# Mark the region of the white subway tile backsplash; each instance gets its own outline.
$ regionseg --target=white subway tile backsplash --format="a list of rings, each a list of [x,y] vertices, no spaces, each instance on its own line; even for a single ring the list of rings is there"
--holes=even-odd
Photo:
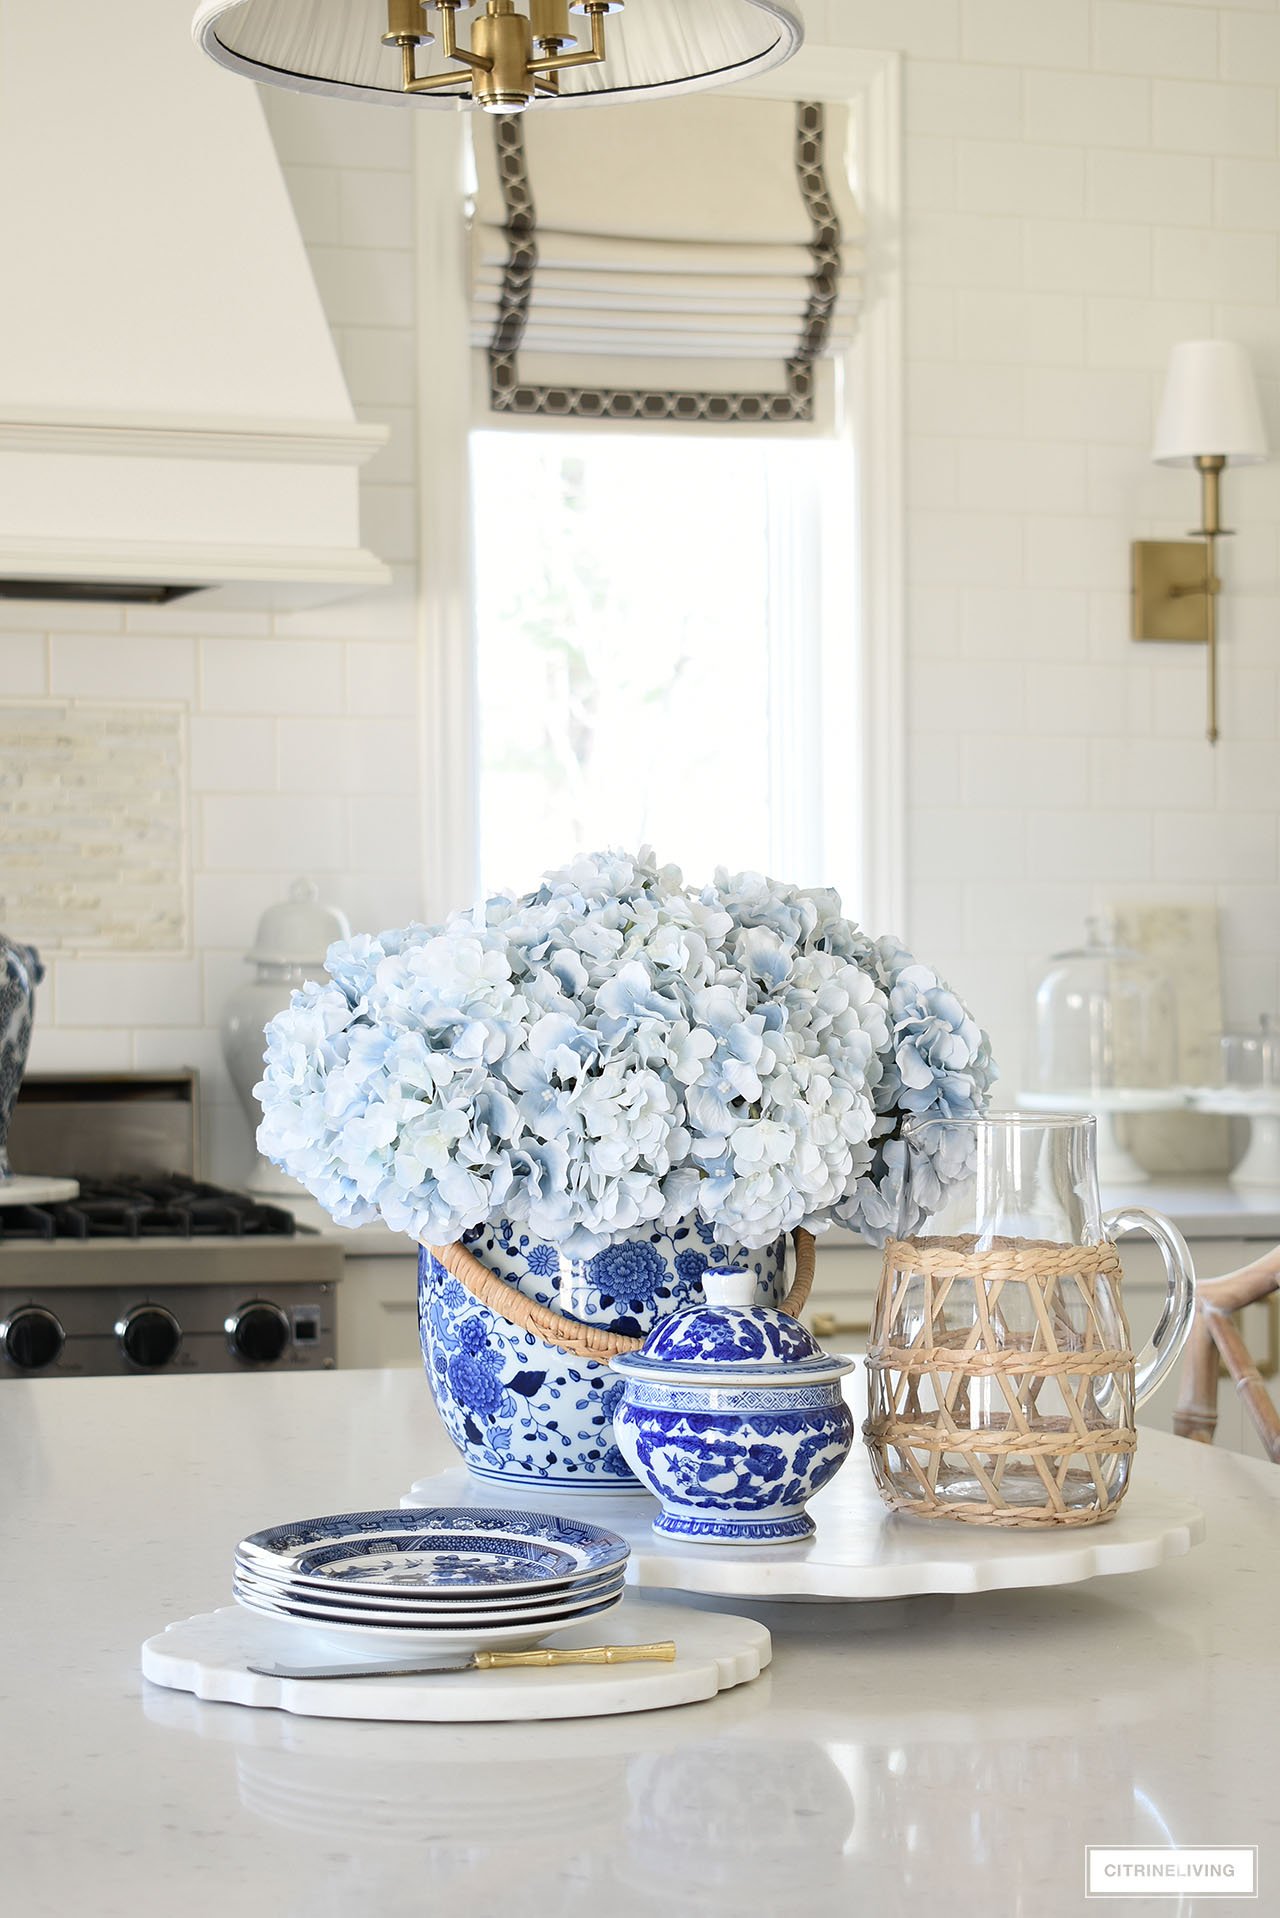
[[[411,797],[418,791],[419,777],[417,724],[411,713],[397,718],[284,718],[279,723],[279,784],[284,793],[342,793]]]
[[[111,1025],[98,1030],[81,1027],[63,1027],[52,1024],[53,1005],[48,984],[38,989],[35,1020],[27,1067],[32,1073],[91,1072],[121,1072],[130,1070],[133,1064],[133,1035],[127,1027]]]
[[[1280,84],[1280,14],[1273,10],[1264,13],[1225,11],[1220,16],[1220,72],[1225,79],[1238,82]]]
[[[1093,293],[1145,294],[1151,290],[1151,234],[1148,226],[1094,221],[1037,219],[1027,224],[1024,239],[1024,271],[1027,288],[1079,295]]]
[[[193,791],[222,791],[269,790],[276,785],[276,746],[274,721],[264,717],[224,717],[196,714],[189,723],[190,778]]]
[[[1228,817],[1216,812],[1177,811],[1154,816],[1154,875],[1157,879],[1192,880],[1211,874],[1216,882],[1275,882],[1277,875],[1277,818],[1274,812],[1262,814],[1241,813]]]
[[[1056,141],[1088,147],[1141,147],[1150,142],[1150,84],[1147,79],[1105,74],[1029,69],[1024,76],[1024,133],[1030,141]]]
[[[0,696],[11,698],[40,697],[48,692],[47,640],[43,634],[20,634],[0,631]]]
[[[1104,0],[1095,8],[1092,63],[1100,71],[1146,75],[1170,75],[1196,79],[1213,77],[1218,67],[1218,12],[1212,7],[1141,3],[1137,0]]]
[[[1267,157],[1276,153],[1277,113],[1275,87],[1230,85],[1200,81],[1157,79],[1153,84],[1153,144],[1166,150],[1215,156],[1236,155]]]
[[[1148,222],[1200,226],[1212,224],[1213,164],[1209,158],[1197,155],[1096,149],[1087,154],[1087,212],[1093,219]]]
[[[1241,233],[1179,228],[1154,231],[1153,289],[1158,297],[1176,300],[1206,299],[1273,306],[1277,297],[1276,237],[1268,233]]]
[[[1087,740],[970,735],[963,742],[960,794],[964,807],[1073,807],[1087,803],[1089,751]]]
[[[962,0],[962,50],[964,59],[1038,68],[1049,67],[1085,68],[1089,63],[1090,35],[1090,0],[1055,0],[1051,6],[1028,5],[1026,0]]]
[[[296,714],[341,712],[343,705],[342,647],[338,642],[323,640],[269,640],[222,639],[204,643],[202,669],[202,704],[205,712]]]
[[[1027,374],[1019,367],[977,366],[920,363],[913,365],[905,399],[909,432],[929,436],[979,436],[1008,439],[1022,436],[1026,422]]]
[[[1205,740],[1194,742],[1133,738],[1118,740],[1113,736],[1096,738],[1090,742],[1091,760],[1090,802],[1095,809],[1103,813],[1114,807],[1160,811],[1213,806],[1214,774],[1213,750]]]
[[[413,325],[414,304],[412,252],[403,249],[347,246],[314,247],[309,251],[312,267],[331,323],[348,326],[400,327]]]
[[[926,673],[909,675],[909,691],[916,714],[915,730],[922,734],[1020,734],[1024,729],[1027,712],[1025,688],[1028,669],[1015,661],[997,662],[931,663]]]
[[[1257,740],[1230,738],[1213,753],[1218,808],[1225,813],[1249,812],[1280,814],[1280,753],[1272,739]],[[1203,806],[1211,802],[1203,798],[1197,803]]]
[[[417,711],[419,662],[415,644],[384,642],[348,643],[344,650],[345,710],[352,715],[393,715]]]
[[[947,59],[958,55],[960,34],[960,0],[916,0],[907,8],[898,0],[821,0],[816,6],[810,1],[803,10],[809,39],[816,44],[830,43],[865,48],[895,48],[913,56]]]
[[[914,276],[918,283],[980,287],[1016,288],[1022,281],[1021,225],[1016,217],[970,213],[921,212],[912,219],[909,240]]]
[[[956,293],[956,350],[958,359],[968,365],[986,364],[1069,365],[1083,361],[1085,333],[1083,300],[1059,293],[1017,293],[963,289]]]
[[[913,59],[907,64],[905,114],[908,131],[937,135],[961,135],[1018,140],[1021,130],[1021,76],[1011,68]]]
[[[1136,381],[1154,367],[1162,369],[1174,344],[1183,339],[1205,337],[1211,329],[1212,313],[1208,302],[1092,297],[1086,303],[1086,356],[1092,365],[1110,368],[1132,368]]]
[[[99,1030],[135,1026],[191,1026],[201,1023],[199,959],[166,960],[134,955],[125,960],[57,957],[52,966],[58,1027],[91,1027]]]
[[[1030,660],[1025,667],[1028,731],[1049,736],[1077,736],[1087,738],[1105,734],[1118,741],[1150,728],[1149,682],[1145,673],[1122,665],[1107,667],[1082,658],[1064,664]]]
[[[1025,815],[1015,807],[968,809],[960,816],[952,806],[936,808],[911,808],[908,819],[908,843],[911,868],[917,883],[954,881],[958,872],[963,878],[1002,882],[1021,877],[1026,869]]]
[[[1029,516],[1026,523],[1026,579],[1031,586],[1109,588],[1125,583],[1130,562],[1126,545],[1116,539],[1114,522],[1108,518],[1083,514]]]
[[[1027,836],[1036,871],[1093,884],[1146,879],[1152,872],[1152,821],[1144,811],[1125,812],[1113,807],[1104,812],[1029,809],[1026,815]]]
[[[956,496],[961,505],[980,500],[986,509],[1012,513],[1073,513],[1085,509],[1087,484],[1085,448],[1077,442],[1022,442],[1007,446],[1000,442],[962,441],[956,443]]]
[[[1148,386],[1130,373],[1094,367],[1086,369],[1027,369],[1025,376],[1026,430],[1028,437],[1128,445],[1149,444],[1152,421],[1152,398]]]
[[[952,139],[929,134],[907,135],[904,145],[904,165],[907,199],[913,209],[920,211],[951,211],[957,202],[957,175],[956,142]]]
[[[337,330],[340,358],[353,400],[360,408],[391,405],[406,405],[415,398],[417,375],[417,344],[411,327],[367,326],[344,326]]]
[[[414,243],[412,175],[405,169],[370,170],[349,168],[342,171],[339,177],[340,238],[343,245],[362,248],[382,247],[411,249]]]
[[[960,600],[960,645],[963,656],[974,659],[1055,660],[1083,658],[1087,649],[1088,594],[1080,590],[1007,586],[965,589]]]
[[[1021,570],[1022,528],[1012,516],[991,512],[950,511],[946,512],[916,512],[913,525],[913,559],[933,583],[958,586],[995,583]]]
[[[345,847],[345,824],[341,800],[333,791],[304,796],[288,793],[259,794],[206,794],[199,802],[202,821],[202,862],[207,870],[233,870],[241,872],[292,870],[303,874],[315,868],[331,869],[341,860]]]
[[[154,639],[120,634],[88,634],[53,632],[50,641],[50,692],[74,698],[134,699],[149,702],[190,700],[195,694],[196,644],[191,638]]]
[[[283,168],[296,220],[307,244],[338,244],[342,238],[339,215],[340,172],[332,166],[290,165]]]
[[[1025,140],[1014,147],[1007,141],[961,140],[957,147],[956,203],[961,210],[975,213],[1022,214],[1037,220],[1048,217],[1081,215],[1084,210],[1085,167],[1083,150],[1080,146],[1040,145]]]
[[[1213,161],[1215,178],[1214,221],[1218,226],[1272,233],[1280,230],[1280,161],[1223,157]]]

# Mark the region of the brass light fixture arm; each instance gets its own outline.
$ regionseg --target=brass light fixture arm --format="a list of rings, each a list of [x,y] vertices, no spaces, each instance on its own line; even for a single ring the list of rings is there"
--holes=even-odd
[[[485,59],[458,45],[456,35],[456,13],[461,0],[435,0],[441,17],[441,56],[456,61],[467,67],[486,72],[492,70],[492,61]],[[416,70],[416,49],[413,43],[402,42],[402,91],[413,94],[449,85],[456,85],[464,76],[458,71],[444,71],[430,76],[418,76]]]
[[[533,75],[551,74],[565,69],[604,62],[606,52],[604,22],[607,6],[600,5],[587,8],[591,31],[591,47],[587,49],[568,54],[560,53],[531,60],[527,70]]]
[[[1217,648],[1218,634],[1217,604],[1220,587],[1216,563],[1216,541],[1225,531],[1221,523],[1221,474],[1226,462],[1222,455],[1200,455],[1195,462],[1201,477],[1202,506],[1200,526],[1193,535],[1205,541],[1206,568],[1204,584],[1207,651],[1207,716],[1206,737],[1210,744],[1216,743],[1219,737]]]

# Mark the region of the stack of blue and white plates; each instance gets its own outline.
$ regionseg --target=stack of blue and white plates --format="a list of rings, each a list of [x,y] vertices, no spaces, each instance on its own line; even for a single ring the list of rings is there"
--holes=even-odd
[[[378,1656],[392,1649],[462,1651],[492,1648],[525,1649],[570,1626],[603,1617],[621,1603],[629,1548],[623,1538],[587,1522],[538,1513],[484,1508],[444,1507],[362,1512],[309,1519],[260,1531],[242,1540],[235,1554],[234,1592],[239,1603],[256,1612],[353,1644],[359,1641]]]

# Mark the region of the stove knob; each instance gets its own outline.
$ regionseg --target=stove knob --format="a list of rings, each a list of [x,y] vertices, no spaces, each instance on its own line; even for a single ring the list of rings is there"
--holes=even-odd
[[[159,1305],[140,1305],[129,1311],[115,1326],[115,1333],[123,1353],[133,1365],[143,1369],[158,1369],[172,1362],[180,1348],[182,1335],[179,1323],[171,1312]]]
[[[30,1305],[15,1310],[0,1326],[0,1347],[9,1361],[22,1371],[36,1371],[47,1367],[56,1361],[63,1348],[65,1337],[62,1325],[53,1313],[42,1306]]]
[[[291,1335],[288,1319],[278,1306],[264,1301],[252,1301],[227,1318],[225,1326],[233,1355],[251,1364],[272,1364],[280,1359],[289,1345]]]

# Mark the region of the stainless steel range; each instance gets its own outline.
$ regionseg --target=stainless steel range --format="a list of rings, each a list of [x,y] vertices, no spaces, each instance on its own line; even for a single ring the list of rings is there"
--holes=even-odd
[[[336,1289],[343,1267],[342,1248],[297,1225],[288,1209],[197,1180],[196,1084],[193,1072],[146,1075],[33,1076],[24,1083],[10,1138],[15,1170],[76,1178],[79,1196],[50,1203],[5,1206],[0,1187],[0,1378],[323,1369],[336,1364]]]

